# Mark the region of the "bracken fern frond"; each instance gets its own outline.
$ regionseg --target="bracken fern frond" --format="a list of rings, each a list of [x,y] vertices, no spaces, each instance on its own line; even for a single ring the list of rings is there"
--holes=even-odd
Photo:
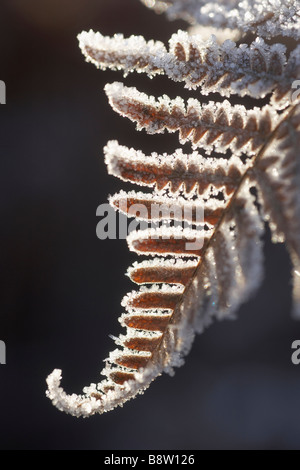
[[[300,108],[298,96],[293,87],[300,74],[299,5],[297,1],[257,0],[210,2],[199,0],[141,0],[149,7],[166,12],[169,18],[181,18],[200,26],[199,35],[179,31],[170,38],[169,50],[161,43],[134,36],[126,39],[120,34],[110,39],[92,31],[79,34],[79,43],[85,58],[101,69],[122,70],[126,76],[130,72],[146,73],[151,77],[163,73],[172,81],[183,82],[188,89],[199,89],[199,98],[212,92],[228,99],[204,103],[191,97],[186,103],[179,97],[172,101],[167,95],[157,99],[117,82],[106,85],[105,90],[112,108],[135,123],[137,129],[149,133],[178,132],[180,143],[193,146],[190,154],[176,148],[172,154],[165,153],[146,155],[141,151],[121,145],[116,141],[109,141],[103,151],[109,174],[153,191],[122,191],[109,198],[114,209],[152,226],[131,232],[127,239],[130,251],[150,258],[134,264],[128,271],[129,278],[140,287],[126,295],[121,303],[125,310],[119,320],[127,332],[116,339],[117,349],[110,354],[102,374],[106,377],[103,381],[85,388],[83,395],[69,395],[60,387],[61,371],[56,369],[48,378],[48,396],[58,408],[76,416],[88,416],[110,410],[141,393],[162,371],[173,373],[173,368],[181,365],[191,346],[195,333],[203,331],[214,319],[230,318],[237,312],[241,304],[253,296],[261,284],[263,276],[263,248],[262,239],[267,221],[274,242],[285,242],[292,262],[294,286],[293,295],[295,317],[300,317]],[[200,35],[202,25],[240,30],[240,43],[228,39],[219,44],[215,36],[205,42]],[[264,106],[247,107],[229,103],[233,95],[265,100]]]

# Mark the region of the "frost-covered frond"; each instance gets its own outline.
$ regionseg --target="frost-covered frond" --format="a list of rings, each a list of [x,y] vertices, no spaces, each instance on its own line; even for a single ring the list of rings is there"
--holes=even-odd
[[[141,151],[119,145],[117,141],[109,141],[104,150],[108,173],[120,179],[147,188],[150,192],[122,191],[110,197],[110,203],[114,209],[137,219],[138,230],[131,231],[127,238],[129,249],[145,259],[134,263],[127,274],[138,286],[138,290],[130,292],[122,301],[125,312],[118,318],[126,333],[114,338],[117,348],[108,357],[102,373],[104,380],[85,388],[82,395],[67,395],[60,386],[61,371],[55,370],[48,378],[48,396],[58,408],[76,416],[87,416],[108,411],[141,393],[163,372],[173,373],[173,368],[181,365],[190,348],[196,332],[201,332],[215,319],[225,319],[234,316],[241,304],[249,299],[261,285],[263,273],[263,254],[262,239],[265,221],[269,224],[274,241],[286,242],[293,266],[294,296],[294,311],[300,318],[300,108],[297,88],[300,70],[300,46],[295,47],[295,39],[299,38],[299,0],[226,0],[222,2],[195,0],[142,0],[148,7],[167,12],[169,18],[184,18],[191,22],[222,28],[237,28],[243,33],[251,32],[260,35],[248,45],[238,45],[228,40],[219,45],[213,37],[206,41],[181,31],[171,37],[168,51],[161,42],[146,41],[141,37],[124,38],[121,34],[111,38],[90,32],[79,35],[80,46],[87,59],[101,68],[121,70],[126,74],[132,71],[145,72],[150,76],[164,74],[174,81],[183,81],[188,88],[201,87],[202,93],[216,92],[229,98],[234,94],[267,100],[272,95],[269,103],[262,107],[251,107],[252,101],[248,99],[245,106],[232,104],[228,101],[203,104],[194,98],[185,102],[179,97],[173,100],[166,96],[156,99],[120,83],[106,84],[105,91],[114,110],[130,119],[149,134],[178,131],[180,143],[191,143],[194,151],[186,154],[180,148],[169,154],[163,152],[146,155]],[[294,50],[289,54],[275,36],[288,36],[287,47]],[[261,37],[273,39],[269,45]]]
[[[231,207],[224,206],[213,228],[209,230],[198,230],[174,228],[161,228],[132,232],[128,237],[128,242],[131,249],[140,254],[155,256],[152,260],[134,264],[129,271],[129,276],[133,281],[142,286],[140,290],[131,292],[123,299],[122,304],[126,311],[119,319],[126,332],[116,339],[117,349],[110,354],[106,361],[106,366],[102,372],[106,378],[101,383],[84,388],[84,395],[67,395],[60,386],[61,371],[55,370],[48,378],[48,396],[58,408],[75,416],[88,416],[110,410],[141,393],[158,376],[163,372],[173,373],[173,368],[182,365],[183,357],[189,351],[196,331],[201,331],[215,318],[228,318],[235,312],[241,302],[245,301],[259,286],[262,273],[262,247],[260,239],[262,231],[262,224],[249,192],[250,188],[247,177],[244,182],[231,198]],[[143,287],[144,283],[151,287]]]
[[[131,280],[137,284],[159,284],[163,283],[172,284],[181,284],[186,285],[193,275],[198,263],[197,259],[191,261],[183,260],[180,258],[175,258],[168,260],[160,258],[156,258],[148,260],[139,263],[135,262],[132,267],[129,268],[127,273]]]
[[[231,105],[227,100],[221,103],[211,102],[203,105],[196,99],[188,99],[186,106],[181,98],[171,99],[167,96],[160,97],[156,102],[154,97],[141,93],[135,88],[129,88],[116,81],[115,83],[104,86],[112,108],[122,116],[125,116],[137,124],[137,130],[145,129],[148,134],[162,133],[166,130],[170,132],[179,131],[179,139],[182,144],[190,140],[194,148],[203,147],[208,154],[214,149],[223,154],[230,148],[237,156],[243,152],[252,155],[266,142],[276,123],[278,118],[277,114],[272,107],[268,106],[248,110],[242,105]]]
[[[257,182],[260,197],[264,212],[265,219],[267,220],[271,229],[274,241],[286,242],[293,265],[294,285],[294,314],[300,318],[300,160],[299,156],[300,140],[300,106],[298,103],[291,111],[288,118],[282,122],[279,126],[272,144],[264,154],[254,172],[254,177]]]
[[[226,194],[231,194],[236,187],[237,182],[248,166],[239,159],[233,155],[230,159],[205,157],[201,155],[196,151],[191,154],[184,154],[181,149],[176,150],[172,155],[152,153],[151,156],[146,156],[142,152],[119,145],[117,141],[110,141],[104,149],[105,159],[110,174],[119,178],[139,185],[154,188],[159,193],[167,190],[174,195],[182,192],[187,197],[192,196],[196,194],[208,197],[216,190],[217,195],[223,188]]]
[[[183,356],[189,351],[195,332],[203,330],[215,318],[227,318],[233,315],[241,303],[247,300],[260,285],[262,276],[262,242],[263,224],[251,193],[253,174],[275,139],[274,135],[282,132],[283,123],[271,135],[268,142],[251,161],[251,165],[244,165],[244,171],[235,173],[236,185],[226,204],[215,203],[220,212],[211,226],[196,229],[177,227],[162,227],[131,232],[127,239],[130,249],[139,254],[154,256],[153,260],[134,265],[128,272],[133,281],[142,286],[139,291],[133,291],[124,298],[122,304],[128,312],[121,315],[120,320],[127,332],[116,340],[118,349],[111,353],[102,372],[107,378],[98,384],[86,388],[83,396],[67,395],[60,387],[60,371],[54,371],[48,379],[48,396],[58,408],[77,416],[88,416],[97,412],[101,413],[123,403],[145,389],[159,375],[164,371],[172,373],[173,367],[181,365]],[[150,202],[152,197],[155,205],[161,196],[155,192],[146,196],[141,193],[129,192],[127,197],[135,202],[140,199]],[[128,157],[137,158],[136,152],[119,146],[114,142],[109,144],[110,150],[124,150]],[[116,207],[127,194],[121,192],[121,197],[113,197],[111,201]],[[153,159],[158,168],[164,160],[164,155]],[[184,202],[178,197],[177,203]],[[151,287],[143,287],[144,283]]]
[[[192,24],[211,25],[220,28],[238,29],[245,33],[255,33],[262,37],[270,38],[276,36],[285,36],[299,39],[300,35],[300,8],[298,0],[217,0],[213,1],[199,0],[140,0],[147,6],[154,9],[158,12],[166,11],[169,19],[183,19]]]
[[[127,193],[123,191],[110,197],[109,201],[112,206],[124,214],[130,216],[135,217],[139,220],[146,220],[154,222],[159,221],[166,223],[169,219],[181,222],[186,222],[195,225],[200,225],[207,224],[214,225],[219,218],[225,207],[225,201],[218,199],[205,199],[200,197],[195,200],[191,201],[182,196],[172,197],[132,191]]]
[[[145,254],[154,256],[158,255],[162,256],[166,256],[174,255],[182,257],[201,257],[209,236],[211,235],[211,231],[196,230],[190,229],[184,229],[183,231],[181,227],[171,227],[169,228],[163,227],[134,232],[131,232],[127,238],[129,249],[134,252],[140,255]]]
[[[206,95],[212,92],[218,92],[223,96],[228,97],[232,94],[249,95],[255,98],[263,98],[268,94],[274,92],[273,104],[278,108],[286,106],[290,102],[292,84],[300,75],[300,47],[296,48],[287,61],[286,47],[281,43],[270,45],[266,44],[263,39],[258,38],[248,46],[244,44],[237,46],[232,40],[226,40],[222,45],[218,44],[213,36],[207,41],[203,41],[201,35],[190,35],[186,32],[180,31],[172,36],[169,42],[169,52],[161,42],[147,41],[142,37],[136,35],[126,39],[121,35],[116,35],[111,38],[92,31],[80,33],[79,38],[80,47],[86,59],[102,69],[109,68],[115,70],[123,70],[125,75],[133,71],[140,73],[146,73],[151,77],[156,74],[164,74],[174,81],[184,82],[187,88],[194,89],[201,86],[201,93]]]
[[[115,70],[124,70],[125,74],[135,71],[139,73],[146,73],[151,76],[161,73],[163,73],[163,69],[159,69],[155,63],[155,57],[160,56],[164,57],[167,53],[166,49],[163,43],[159,41],[147,41],[141,36],[133,36],[126,38],[121,34],[116,34],[112,37],[103,36],[100,32],[95,32],[91,30],[88,33],[84,31],[78,35],[79,45],[82,52],[88,61],[100,68],[104,70],[108,68]]]

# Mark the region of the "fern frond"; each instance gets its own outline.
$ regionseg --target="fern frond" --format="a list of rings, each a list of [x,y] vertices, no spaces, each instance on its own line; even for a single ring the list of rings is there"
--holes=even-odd
[[[166,11],[169,19],[183,19],[192,24],[211,25],[220,28],[238,29],[245,33],[250,32],[268,38],[276,36],[285,36],[299,39],[300,35],[300,9],[298,0],[285,0],[281,1],[271,0],[241,0],[223,1],[212,0],[208,2],[205,0],[140,0],[147,6],[154,9],[159,13]]]
[[[163,220],[165,225],[169,219],[181,222],[185,222],[196,225],[208,224],[213,225],[219,218],[221,213],[224,209],[225,205],[225,201],[217,199],[202,200],[199,198],[194,201],[190,201],[181,196],[174,198],[163,195],[156,195],[145,193],[132,191],[127,193],[123,191],[114,195],[109,200],[110,204],[116,209],[126,215],[134,217],[139,220],[146,220],[154,222]]]
[[[204,157],[197,152],[188,155],[183,153],[181,149],[176,150],[173,155],[151,153],[151,156],[145,156],[142,152],[119,145],[117,141],[110,141],[104,149],[106,163],[110,174],[119,178],[142,186],[154,187],[158,193],[168,189],[173,195],[183,192],[187,196],[192,197],[195,193],[204,195],[213,194],[214,190],[218,194],[221,189],[225,189],[226,194],[232,193],[236,187],[238,179],[248,166],[247,163],[243,163],[239,158],[233,156],[229,159]]]
[[[203,250],[203,246],[207,241],[208,232],[203,233],[199,230],[187,229],[182,230],[182,227],[171,227],[169,228],[161,227],[147,230],[132,232],[127,238],[129,249],[138,254],[145,254],[167,256],[176,254],[177,256],[188,257],[201,256]]]
[[[269,224],[274,242],[286,242],[293,266],[294,288],[294,312],[300,317],[300,161],[298,151],[300,144],[300,106],[298,98],[291,94],[291,87],[300,72],[300,47],[296,47],[287,58],[283,44],[268,45],[259,37],[248,46],[237,46],[229,40],[219,46],[213,38],[204,44],[199,37],[179,32],[171,38],[169,52],[161,42],[146,42],[142,37],[125,39],[120,34],[111,39],[91,32],[80,34],[80,45],[85,56],[99,67],[123,70],[126,74],[132,71],[145,72],[150,76],[164,73],[174,81],[182,81],[191,89],[200,85],[205,94],[214,91],[229,97],[234,93],[260,98],[273,93],[270,104],[250,109],[224,101],[203,104],[192,98],[185,103],[181,98],[171,99],[166,96],[156,99],[120,83],[106,85],[105,89],[113,109],[136,123],[138,130],[144,129],[147,133],[178,132],[180,143],[190,142],[194,149],[201,148],[207,152],[203,155],[194,150],[190,155],[176,149],[171,155],[153,153],[147,156],[143,152],[119,145],[117,141],[109,141],[104,150],[108,172],[122,180],[153,189],[151,193],[122,191],[109,198],[111,205],[118,211],[142,221],[151,226],[129,233],[127,241],[130,250],[149,259],[133,265],[126,274],[140,287],[126,295],[121,304],[126,309],[119,319],[126,332],[114,340],[118,348],[109,355],[102,373],[106,378],[102,382],[85,387],[83,395],[67,395],[60,386],[61,371],[55,370],[48,378],[48,396],[58,408],[76,416],[87,416],[108,411],[141,393],[163,372],[173,373],[173,368],[180,366],[191,345],[196,332],[202,332],[213,320],[233,317],[242,303],[255,293],[261,284],[263,273],[263,250],[262,239],[265,221]],[[299,39],[299,4],[294,0],[253,0],[222,2],[195,0],[141,0],[148,6],[166,12],[171,17],[184,18],[191,22],[239,29],[244,33],[250,31],[267,38],[277,35]],[[226,158],[208,157],[212,151],[225,154]],[[195,220],[195,215],[200,212],[202,217]]]
[[[201,331],[215,318],[227,318],[235,313],[240,304],[249,298],[260,285],[262,274],[262,249],[261,236],[263,232],[263,225],[250,193],[251,179],[264,160],[272,149],[277,136],[286,135],[283,129],[290,126],[295,130],[294,120],[298,121],[296,110],[293,115],[283,116],[281,124],[276,127],[268,141],[251,163],[238,178],[236,187],[213,229],[203,232],[201,248],[194,250],[186,250],[187,242],[194,242],[199,235],[197,230],[174,228],[159,228],[133,232],[128,237],[129,246],[136,252],[158,256],[188,256],[192,258],[188,265],[184,259],[180,263],[153,259],[151,263],[133,267],[130,272],[133,279],[137,276],[138,284],[152,284],[152,287],[129,294],[121,303],[129,311],[122,315],[120,321],[130,331],[118,339],[117,343],[123,347],[110,355],[103,373],[108,378],[96,386],[87,387],[85,396],[67,396],[59,386],[60,371],[55,371],[48,379],[48,395],[59,408],[75,415],[88,415],[109,410],[140,393],[163,371],[172,371],[174,366],[182,364],[182,357],[188,351],[196,331]],[[182,283],[174,282],[179,276],[182,269],[184,279]],[[138,349],[135,349],[135,336],[137,340]],[[153,271],[157,271],[157,277],[153,276]],[[273,163],[274,159],[269,159],[269,163]],[[192,260],[196,256],[198,261]]]
[[[169,45],[169,53],[161,42],[147,41],[142,37],[136,35],[126,39],[121,35],[116,35],[111,38],[91,31],[81,33],[78,37],[81,49],[87,60],[91,62],[101,69],[123,70],[125,77],[129,72],[147,73],[149,77],[159,74],[164,74],[174,81],[184,82],[187,89],[195,89],[201,86],[201,94],[206,95],[212,92],[217,92],[228,98],[231,94],[248,95],[255,98],[263,98],[270,93],[275,93],[272,101],[277,108],[282,108],[288,105],[291,99],[292,82],[300,76],[300,47],[296,48],[287,60],[285,46],[279,43],[271,45],[266,44],[262,38],[258,38],[249,45],[243,44],[237,47],[233,41],[227,40],[221,45],[217,44],[216,39],[212,36],[208,41],[203,41],[200,35],[190,36],[187,32],[179,31],[170,38]]]
[[[254,154],[267,140],[278,120],[278,116],[272,107],[268,106],[248,110],[242,105],[231,105],[227,100],[222,103],[211,102],[203,105],[195,99],[188,99],[186,107],[181,97],[173,100],[166,96],[161,97],[156,101],[154,97],[139,92],[134,88],[129,88],[116,81],[115,83],[104,86],[112,108],[122,116],[126,116],[132,121],[137,123],[137,130],[145,129],[148,134],[162,133],[165,129],[169,132],[179,131],[179,139],[182,144],[191,141],[194,149],[200,147],[205,149],[208,154],[214,149],[221,153],[226,153],[227,149],[233,150],[236,156],[242,153]]]
[[[258,184],[258,188],[259,194],[264,211],[265,218],[268,222],[272,232],[274,242],[280,242],[285,241],[290,253],[291,260],[293,264],[294,286],[294,315],[300,318],[300,201],[300,161],[299,157],[300,137],[300,106],[298,103],[292,110],[288,119],[282,122],[279,127],[274,140],[255,169],[253,175]]]
[[[120,317],[121,324],[127,329],[127,334],[119,337],[117,344],[123,348],[118,349],[109,356],[106,366],[102,373],[108,378],[96,386],[85,388],[85,396],[68,396],[59,386],[61,372],[56,370],[48,379],[48,395],[57,407],[76,416],[86,416],[99,412],[107,411],[135,396],[143,390],[159,375],[164,371],[172,372],[173,367],[181,365],[183,357],[191,346],[195,331],[199,331],[206,326],[218,312],[219,319],[236,309],[241,299],[236,297],[238,291],[241,297],[241,289],[236,289],[237,285],[244,287],[243,298],[249,295],[249,287],[246,282],[243,269],[249,273],[249,266],[246,262],[240,269],[237,256],[232,256],[235,250],[233,234],[231,234],[230,226],[227,222],[216,234],[214,243],[212,235],[204,241],[204,247],[208,245],[210,240],[211,247],[194,252],[183,252],[188,238],[177,240],[168,234],[168,239],[164,240],[162,235],[150,242],[148,236],[143,239],[141,233],[129,236],[129,241],[137,252],[143,249],[144,253],[153,254],[153,245],[156,254],[181,255],[185,254],[198,255],[200,261],[164,261],[154,259],[149,263],[135,266],[130,272],[132,279],[138,278],[138,283],[153,283],[153,287],[129,294],[123,301],[123,306],[129,311]],[[252,236],[256,242],[260,233],[252,228]],[[184,284],[181,288],[175,288],[175,284]],[[163,286],[159,289],[155,286],[159,283]],[[257,285],[260,280],[256,277]],[[157,231],[151,234],[157,235]]]
[[[186,285],[188,281],[192,278],[198,263],[196,259],[191,261],[183,260],[179,258],[175,258],[168,260],[160,258],[155,258],[152,260],[147,260],[139,263],[135,262],[132,267],[129,268],[127,273],[131,280],[137,284],[159,284],[163,283],[170,284],[179,284]]]

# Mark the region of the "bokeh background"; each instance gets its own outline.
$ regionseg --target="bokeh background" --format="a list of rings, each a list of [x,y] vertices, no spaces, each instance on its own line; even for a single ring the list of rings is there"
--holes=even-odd
[[[135,131],[132,123],[116,115],[109,106],[103,90],[105,83],[124,80],[120,73],[102,72],[85,62],[79,50],[76,35],[91,28],[109,36],[121,31],[124,35],[139,34],[166,42],[172,33],[186,26],[179,21],[171,23],[149,11],[137,0],[2,0],[0,8],[0,79],[7,83],[7,105],[0,107],[0,195],[1,228],[0,337],[7,345],[7,365],[0,365],[0,449],[66,450],[261,449],[300,449],[300,368],[291,363],[291,343],[300,337],[300,325],[291,319],[291,287],[289,259],[283,246],[271,246],[268,232],[266,236],[265,280],[257,296],[240,309],[237,320],[213,324],[202,336],[198,336],[184,366],[177,370],[175,377],[161,376],[143,395],[110,413],[85,419],[77,419],[57,411],[45,396],[45,378],[55,368],[63,369],[63,385],[66,391],[80,393],[83,386],[99,381],[104,359],[114,347],[109,335],[123,332],[117,320],[122,310],[120,302],[124,294],[134,287],[123,274],[136,257],[130,253],[124,240],[98,240],[96,236],[96,207],[107,200],[107,195],[127,186],[107,175],[102,150],[108,139],[118,139],[120,143],[146,151],[171,151],[179,146],[176,135],[149,136]],[[164,77],[150,80],[143,76],[131,75],[125,81],[148,93],[189,96],[180,84],[171,83]]]

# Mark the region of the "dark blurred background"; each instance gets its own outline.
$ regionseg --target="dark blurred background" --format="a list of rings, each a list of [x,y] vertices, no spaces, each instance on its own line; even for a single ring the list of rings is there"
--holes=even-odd
[[[177,135],[148,136],[135,131],[132,123],[116,115],[109,106],[103,90],[105,83],[124,80],[120,73],[98,71],[81,56],[76,37],[79,32],[92,28],[108,35],[121,31],[124,35],[139,34],[166,42],[172,33],[186,25],[178,21],[170,23],[148,10],[136,0],[2,0],[0,8],[0,78],[7,84],[7,105],[0,106],[0,192],[1,228],[0,339],[7,343],[7,365],[0,365],[0,445],[2,450],[17,449],[111,450],[216,449],[300,449],[300,368],[291,363],[291,343],[300,337],[300,325],[291,319],[291,285],[288,256],[283,246],[272,246],[266,234],[266,277],[258,295],[240,309],[237,320],[213,324],[202,336],[198,336],[184,366],[172,378],[166,375],[158,379],[142,396],[107,414],[86,419],[77,419],[57,411],[45,396],[46,377],[55,368],[63,369],[63,385],[66,391],[80,393],[83,386],[99,381],[104,359],[115,346],[109,336],[123,332],[117,320],[122,311],[120,304],[123,295],[134,287],[124,275],[127,268],[136,258],[128,249],[125,240],[98,240],[96,236],[96,207],[107,200],[107,195],[127,186],[107,175],[102,150],[108,139],[118,139],[120,143],[146,151],[171,151],[179,147]],[[171,83],[164,77],[150,80],[143,76],[131,75],[125,81],[148,93],[189,96],[180,84]]]

